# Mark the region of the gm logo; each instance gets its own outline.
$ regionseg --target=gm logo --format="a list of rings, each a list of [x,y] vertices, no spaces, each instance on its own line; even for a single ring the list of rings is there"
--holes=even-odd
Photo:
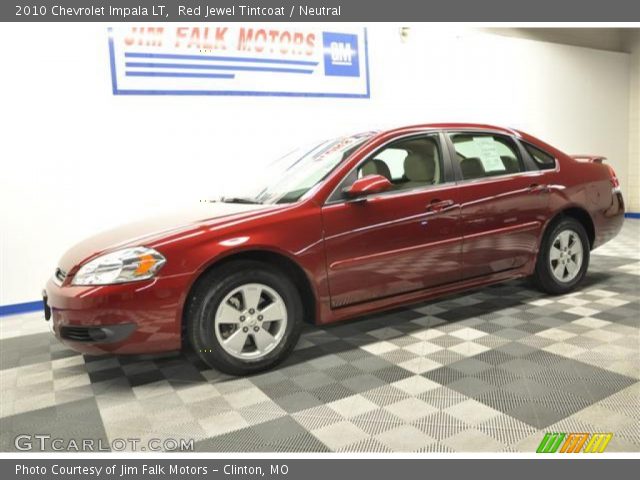
[[[357,35],[339,33],[323,32],[324,71],[326,76],[336,76],[359,77],[358,40]]]

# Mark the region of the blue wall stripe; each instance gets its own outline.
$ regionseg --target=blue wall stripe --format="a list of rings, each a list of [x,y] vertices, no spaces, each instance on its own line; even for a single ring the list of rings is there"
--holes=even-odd
[[[640,219],[640,213],[638,212],[627,212],[626,214],[625,212],[625,217],[628,218],[636,219]]]
[[[6,305],[0,306],[0,316],[4,316],[37,311],[43,311],[43,300],[36,301],[23,303]]]

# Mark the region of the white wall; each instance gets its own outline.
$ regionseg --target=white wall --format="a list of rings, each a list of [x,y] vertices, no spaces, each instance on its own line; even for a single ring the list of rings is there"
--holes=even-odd
[[[397,26],[382,24],[369,25],[372,99],[169,97],[112,96],[105,25],[43,24],[5,24],[0,31],[0,58],[5,66],[0,77],[0,195],[1,237],[0,305],[37,300],[40,289],[55,267],[58,258],[71,244],[97,231],[150,214],[211,197],[229,181],[283,153],[291,146],[309,140],[356,131],[434,121],[479,121],[519,127],[569,152],[604,154],[610,158],[622,180],[626,181],[629,96],[628,55],[529,41],[431,25],[413,26],[408,43],[401,43]]]

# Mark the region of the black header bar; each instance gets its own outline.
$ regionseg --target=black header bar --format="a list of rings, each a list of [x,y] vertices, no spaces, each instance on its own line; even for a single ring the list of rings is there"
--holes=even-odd
[[[227,22],[257,21],[298,22],[342,22],[575,22],[640,22],[640,2],[635,0],[405,0],[239,0],[4,0],[0,2],[0,21],[9,22]]]

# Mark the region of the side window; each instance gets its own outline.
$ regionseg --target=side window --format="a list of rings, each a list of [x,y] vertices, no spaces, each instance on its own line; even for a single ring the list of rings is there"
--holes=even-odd
[[[525,170],[516,146],[512,140],[507,136],[480,133],[468,134],[454,134],[450,136],[456,152],[456,159],[458,163],[464,180],[496,176],[521,172]]]
[[[556,162],[555,157],[527,143],[523,143],[526,150],[534,161],[539,170],[552,169],[556,169]]]
[[[357,170],[357,179],[372,174],[382,175],[391,181],[394,190],[405,190],[443,183],[443,174],[442,157],[438,140],[436,136],[425,136],[399,140],[386,146],[360,165]]]

